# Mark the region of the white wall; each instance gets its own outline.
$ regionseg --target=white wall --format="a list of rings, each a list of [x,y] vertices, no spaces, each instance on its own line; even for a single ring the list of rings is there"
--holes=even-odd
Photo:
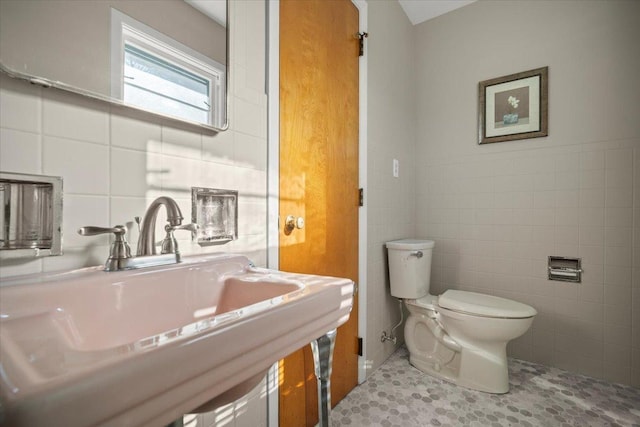
[[[397,1],[368,1],[368,28],[369,36],[366,40],[368,60],[367,170],[368,192],[365,196],[368,211],[367,238],[367,335],[365,339],[368,374],[378,367],[403,341],[403,327],[397,328],[398,343],[395,347],[391,342],[381,343],[380,338],[383,330],[389,333],[400,317],[398,301],[389,294],[387,259],[384,245],[386,241],[409,237],[415,235],[415,162],[414,158],[416,137],[415,88],[415,41],[413,28]],[[399,178],[394,178],[392,174],[392,159],[399,160],[400,169]]]
[[[265,6],[262,0],[230,2],[231,29],[230,130],[217,134],[211,134],[192,128],[181,126],[53,89],[45,89],[2,76],[0,80],[0,171],[62,176],[64,180],[63,256],[40,259],[3,260],[1,266],[1,277],[102,264],[108,256],[108,237],[79,237],[75,231],[82,225],[110,226],[125,223],[130,227],[128,238],[134,249],[138,232],[132,222],[134,216],[142,216],[149,203],[160,194],[176,198],[185,217],[191,217],[190,186],[200,186],[239,190],[239,239],[227,245],[202,248],[190,241],[187,233],[183,233],[179,248],[184,254],[204,252],[236,252],[247,254],[259,265],[266,264],[266,146],[265,43]],[[250,396],[200,420],[200,425],[217,418],[217,425],[266,425],[266,410],[263,391],[254,391]]]
[[[640,94],[638,53],[640,2],[607,1],[531,1],[511,2],[483,0],[415,27],[418,107],[416,165],[417,235],[436,239],[432,285],[434,294],[449,288],[473,290],[507,297],[533,305],[540,312],[529,332],[509,346],[510,355],[618,382],[640,385],[640,120]],[[477,89],[479,81],[549,65],[549,137],[477,146]],[[546,261],[548,255],[581,256],[585,272],[581,285],[546,280]]]

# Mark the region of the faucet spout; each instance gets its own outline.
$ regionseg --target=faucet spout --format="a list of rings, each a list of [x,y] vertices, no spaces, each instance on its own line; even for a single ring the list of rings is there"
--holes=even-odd
[[[183,218],[180,208],[173,198],[162,196],[154,200],[148,208],[145,214],[140,230],[140,235],[137,248],[137,255],[140,256],[156,254],[155,243],[155,227],[157,216],[161,206],[165,207],[167,215],[167,220],[171,226],[181,226]]]

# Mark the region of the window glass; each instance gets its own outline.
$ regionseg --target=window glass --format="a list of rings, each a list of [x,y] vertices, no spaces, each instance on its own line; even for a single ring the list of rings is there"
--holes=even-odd
[[[125,102],[144,108],[198,122],[209,122],[208,118],[211,108],[211,82],[205,78],[191,72],[130,44],[125,44],[124,69],[124,98]]]

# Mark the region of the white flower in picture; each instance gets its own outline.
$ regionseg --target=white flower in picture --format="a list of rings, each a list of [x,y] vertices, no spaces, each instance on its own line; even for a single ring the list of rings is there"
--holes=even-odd
[[[514,110],[517,109],[519,104],[520,100],[513,96],[509,96],[508,100],[507,100]]]

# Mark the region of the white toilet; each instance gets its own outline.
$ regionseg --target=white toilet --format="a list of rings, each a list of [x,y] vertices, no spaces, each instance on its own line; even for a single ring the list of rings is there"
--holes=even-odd
[[[385,243],[388,249],[391,295],[404,301],[410,314],[405,325],[405,341],[410,354],[410,363],[423,372],[468,388],[491,393],[505,393],[509,391],[508,372],[506,349],[507,342],[524,334],[529,328],[537,312],[533,307],[507,299],[478,293],[455,290],[448,290],[438,297],[429,294],[432,251],[435,243],[429,240],[404,239]]]

